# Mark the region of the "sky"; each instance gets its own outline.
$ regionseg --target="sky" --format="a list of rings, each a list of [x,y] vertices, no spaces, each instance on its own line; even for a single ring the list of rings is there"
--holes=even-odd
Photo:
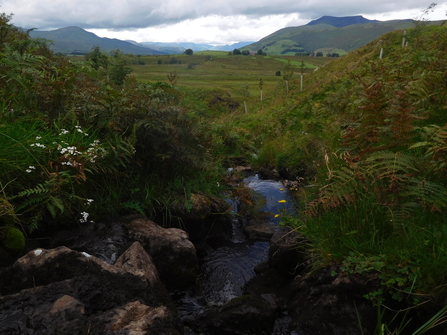
[[[447,3],[439,3],[427,15],[423,14],[432,2],[421,2],[421,0],[376,0],[370,1],[358,0],[187,0],[15,0],[0,0],[0,13],[13,14],[11,22],[16,26],[41,30],[51,30],[71,26],[78,26],[99,36],[139,42],[189,42],[219,45],[232,44],[238,42],[255,42],[282,28],[304,25],[325,15],[338,17],[360,15],[372,20],[416,19],[439,20],[446,19]]]

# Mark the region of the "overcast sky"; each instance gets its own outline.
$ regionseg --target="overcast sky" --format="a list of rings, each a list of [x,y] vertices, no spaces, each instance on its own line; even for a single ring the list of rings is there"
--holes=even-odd
[[[17,26],[42,30],[50,30],[70,26],[79,26],[99,36],[141,42],[188,42],[218,44],[229,44],[241,41],[256,41],[284,27],[300,26],[326,15],[339,17],[361,15],[368,19],[384,20],[420,18],[422,13],[432,2],[417,0],[290,0],[76,0],[0,0],[0,12],[13,15],[12,23]],[[447,3],[439,3],[426,18],[430,20],[439,20],[446,19]]]

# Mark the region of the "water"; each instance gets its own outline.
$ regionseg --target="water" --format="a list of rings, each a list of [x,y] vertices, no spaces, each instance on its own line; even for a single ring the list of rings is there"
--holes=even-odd
[[[268,259],[269,242],[249,241],[243,233],[242,224],[235,214],[230,220],[231,228],[231,236],[215,236],[207,239],[207,253],[201,260],[201,272],[200,279],[202,291],[201,297],[197,298],[187,295],[182,298],[183,304],[179,312],[185,319],[201,314],[206,306],[222,306],[232,299],[243,295],[243,288],[248,281],[256,275],[253,267]],[[270,221],[279,224],[280,217],[275,218],[274,214],[293,213],[295,210],[293,206],[293,199],[281,183],[273,180],[262,180],[256,175],[245,179],[244,183],[265,198],[265,204],[262,210],[273,214]],[[229,200],[236,214],[238,207],[237,201]]]

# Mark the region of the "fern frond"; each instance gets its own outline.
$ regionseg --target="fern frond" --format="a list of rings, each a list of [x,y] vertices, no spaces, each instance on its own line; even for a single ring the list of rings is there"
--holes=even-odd
[[[332,173],[331,182],[327,185],[321,188],[320,191],[319,201],[325,209],[337,207],[343,204],[347,204],[353,202],[356,197],[355,195],[360,191],[359,184],[357,178],[356,173],[353,169],[346,167],[342,167],[338,170],[333,170]]]
[[[28,189],[20,192],[16,195],[12,197],[11,198],[11,199],[18,198],[27,197],[32,195],[39,194],[49,193],[50,191],[47,183],[43,183],[36,185],[34,188]]]
[[[429,209],[439,211],[443,209],[447,208],[447,188],[439,184],[432,182],[424,180],[420,180],[412,178],[409,183],[407,192],[404,193],[405,196],[413,197],[419,200],[425,207],[429,207]]]
[[[388,151],[373,152],[366,160],[366,161],[371,172],[379,179],[387,178],[392,175],[399,174],[409,174],[413,173],[418,170],[415,166],[415,160],[413,156],[405,153],[399,152],[396,153]]]

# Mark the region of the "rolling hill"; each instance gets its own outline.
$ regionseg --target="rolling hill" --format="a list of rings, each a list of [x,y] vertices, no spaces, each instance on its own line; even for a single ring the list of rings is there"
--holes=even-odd
[[[261,50],[267,54],[280,55],[294,55],[298,53],[311,54],[321,51],[325,53],[335,53],[342,55],[356,49],[381,36],[385,33],[401,29],[408,29],[414,27],[414,20],[403,20],[381,21],[369,20],[361,16],[339,17],[323,16],[322,18],[310,22],[306,25],[295,27],[289,27],[281,29],[265,37],[259,41],[242,48],[251,51],[256,51]]]

